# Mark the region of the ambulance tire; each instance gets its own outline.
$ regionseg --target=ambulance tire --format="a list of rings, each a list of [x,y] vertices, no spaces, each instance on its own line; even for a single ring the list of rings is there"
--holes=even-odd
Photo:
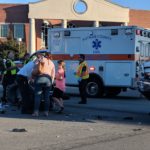
[[[94,98],[98,97],[102,97],[104,92],[104,87],[101,80],[97,78],[89,78],[89,79],[86,86],[86,93],[88,97]]]
[[[142,93],[146,99],[150,100],[150,92],[142,92]]]
[[[120,95],[121,89],[122,88],[113,87],[109,87],[105,89],[105,93],[106,97],[113,97],[118,95],[119,93]]]

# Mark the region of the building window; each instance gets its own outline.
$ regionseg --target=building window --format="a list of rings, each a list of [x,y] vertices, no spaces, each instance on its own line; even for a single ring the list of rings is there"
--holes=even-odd
[[[76,25],[72,23],[68,23],[67,26],[67,28],[75,28],[76,26]]]
[[[52,26],[52,25],[47,22],[45,24],[43,21],[41,28],[41,32],[42,30],[41,35],[41,40],[42,38],[41,42],[42,40],[41,46],[42,48],[46,48],[47,50],[48,46],[48,29],[53,27]]]
[[[8,37],[8,24],[0,24],[0,37]]]
[[[74,11],[78,14],[84,14],[87,10],[87,3],[83,0],[76,0],[74,3],[73,7]]]
[[[24,39],[24,24],[15,24],[14,27],[14,38],[16,39],[20,38]]]

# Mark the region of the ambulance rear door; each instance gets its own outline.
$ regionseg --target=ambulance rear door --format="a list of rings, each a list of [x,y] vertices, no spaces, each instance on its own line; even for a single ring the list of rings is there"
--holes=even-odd
[[[131,86],[132,82],[131,78],[132,76],[132,63],[128,62],[106,62],[105,69],[105,85],[108,86],[119,86],[124,87],[124,86],[128,87],[126,86]]]

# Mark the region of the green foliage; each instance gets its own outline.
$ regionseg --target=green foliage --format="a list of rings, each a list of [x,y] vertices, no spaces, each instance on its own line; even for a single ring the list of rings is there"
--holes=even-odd
[[[9,38],[11,39],[9,39],[6,41],[0,41],[0,53],[2,54],[3,58],[6,58],[6,56],[9,50],[10,51],[14,51],[16,55],[17,59],[18,58],[24,57],[23,56],[26,52],[27,50],[25,44],[22,42],[20,42],[20,45],[16,40]]]

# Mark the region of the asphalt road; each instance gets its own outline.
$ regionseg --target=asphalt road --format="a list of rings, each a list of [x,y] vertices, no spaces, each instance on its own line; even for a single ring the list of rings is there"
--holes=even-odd
[[[81,99],[77,96],[71,96],[69,100],[65,100],[65,109],[63,114],[58,114],[53,111],[51,111],[49,117],[44,117],[41,111],[40,117],[36,118],[29,115],[24,115],[20,114],[20,110],[16,107],[8,106],[5,114],[0,114],[0,149],[5,150],[68,150],[72,149],[79,150],[94,150],[98,149],[103,150],[149,150],[149,145],[150,135],[149,131],[150,119],[149,113],[150,103],[136,91],[128,91],[127,93],[123,93],[117,97],[113,98],[89,99],[87,105],[80,105],[76,103]],[[15,131],[19,131],[16,129],[26,129],[21,132],[12,132]]]

